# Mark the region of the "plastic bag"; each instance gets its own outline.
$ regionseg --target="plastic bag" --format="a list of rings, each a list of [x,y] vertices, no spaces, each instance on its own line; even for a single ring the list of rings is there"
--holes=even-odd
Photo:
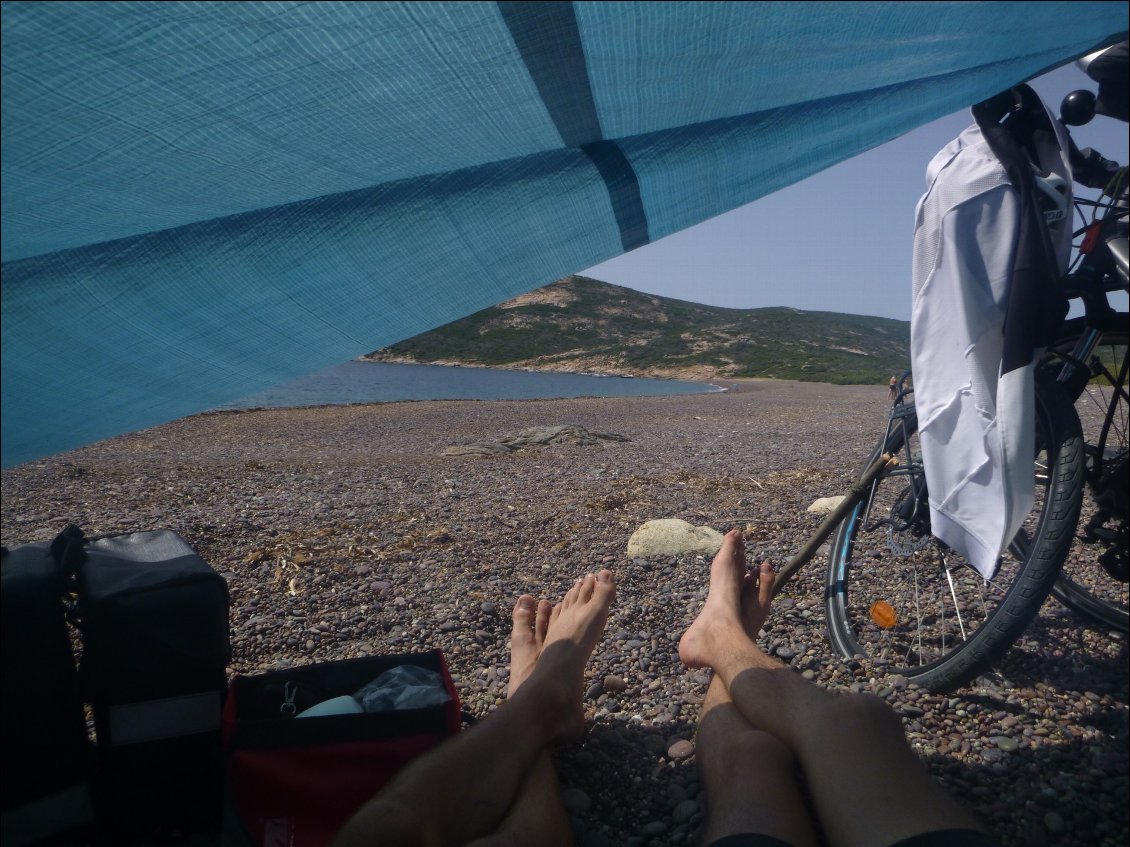
[[[352,695],[362,706],[365,712],[374,712],[413,709],[444,704],[451,699],[441,675],[434,671],[414,665],[400,665],[385,672]]]

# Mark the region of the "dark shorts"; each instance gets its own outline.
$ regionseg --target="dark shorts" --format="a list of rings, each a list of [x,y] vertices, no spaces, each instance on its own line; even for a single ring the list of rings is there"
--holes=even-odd
[[[900,841],[890,847],[1000,847],[1000,842],[989,834],[971,830],[941,830],[914,836]],[[708,847],[793,847],[791,844],[771,836],[755,834],[738,834],[723,837],[711,843]]]

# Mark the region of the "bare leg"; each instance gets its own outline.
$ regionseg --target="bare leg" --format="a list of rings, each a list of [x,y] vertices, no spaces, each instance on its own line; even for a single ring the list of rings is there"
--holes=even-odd
[[[744,550],[740,533],[728,533],[721,551],[712,564],[709,593],[703,610],[680,641],[680,658],[690,667],[711,666],[727,689],[736,708],[751,726],[769,732],[785,743],[798,758],[811,790],[823,833],[832,846],[889,844],[916,834],[950,828],[982,829],[976,821],[929,777],[906,742],[899,719],[882,700],[868,695],[833,695],[808,682],[761,651],[746,629],[762,612],[750,608],[750,594],[745,577]],[[771,569],[763,564],[758,575],[759,586],[766,586],[765,613],[773,577]],[[743,587],[747,605],[743,612]]]
[[[723,683],[716,675],[708,689],[696,738],[696,759],[707,795],[707,814],[701,841],[707,845],[727,835],[750,833],[773,836],[798,847],[815,847],[818,841],[796,784],[796,762],[791,751],[773,735],[753,728],[734,705]]]
[[[715,672],[707,692],[696,738],[696,760],[706,789],[708,806],[701,842],[707,845],[727,835],[750,833],[773,836],[798,847],[815,847],[818,841],[812,822],[798,790],[795,758],[789,748],[773,735],[756,729],[749,723],[734,704],[725,685]],[[772,580],[759,580],[757,575],[745,575],[742,585],[742,624],[748,635],[755,639],[768,614]],[[736,531],[718,555],[732,557],[732,567],[745,567],[735,559],[741,555],[741,536]]]
[[[560,797],[560,790],[550,754],[544,748],[519,787],[511,808],[495,833],[473,842],[471,847],[498,847],[537,844],[547,847],[567,847],[573,843],[570,823]],[[508,696],[512,697],[534,670],[538,657],[544,647],[552,614],[560,614],[561,604],[555,607],[547,600],[536,601],[528,595],[523,595],[514,607]]]
[[[584,666],[602,635],[615,590],[611,573],[603,571],[578,581],[553,612],[542,649],[533,670],[504,705],[481,722],[412,762],[344,827],[335,842],[335,847],[364,845],[462,845],[495,831],[506,817],[528,775],[550,744],[578,737],[582,727],[580,705]],[[437,809],[437,797],[444,805]]]

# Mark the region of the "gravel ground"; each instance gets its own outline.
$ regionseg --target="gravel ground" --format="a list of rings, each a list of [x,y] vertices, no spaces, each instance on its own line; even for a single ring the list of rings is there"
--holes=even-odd
[[[818,522],[804,510],[817,497],[844,492],[886,420],[886,386],[852,387],[746,380],[724,395],[501,402],[445,401],[204,414],[2,472],[2,543],[47,540],[71,520],[91,534],[167,527],[182,533],[229,582],[235,673],[371,654],[441,647],[448,657],[465,708],[480,717],[500,705],[505,691],[510,606],[520,592],[557,599],[580,573],[606,566],[615,572],[620,588],[605,637],[589,667],[587,741],[557,755],[566,800],[581,845],[693,844],[705,809],[693,756],[694,727],[707,680],[705,672],[686,672],[677,661],[677,641],[704,599],[707,563],[700,557],[628,559],[627,538],[645,520],[671,516],[720,529],[743,526],[753,555],[782,564]],[[1021,642],[975,686],[936,696],[878,668],[846,666],[830,655],[822,621],[823,557],[818,557],[786,590],[767,629],[764,646],[827,689],[875,691],[899,711],[912,744],[929,772],[983,817],[1006,845],[1125,845],[1128,841],[1128,678],[1126,641],[1082,624],[1051,599]],[[573,424],[630,438],[587,445],[556,444],[488,457],[442,456],[448,445],[498,439],[525,426]]]

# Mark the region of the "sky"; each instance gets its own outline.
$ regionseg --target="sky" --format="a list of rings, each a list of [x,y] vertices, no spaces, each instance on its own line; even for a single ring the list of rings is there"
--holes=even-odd
[[[586,270],[582,275],[652,294],[711,305],[738,308],[788,306],[805,310],[841,312],[909,320],[911,304],[911,259],[915,205],[925,190],[925,170],[934,155],[973,122],[968,109],[938,120],[743,207]],[[1123,164],[1127,161],[1128,124],[1098,115],[1087,126],[1070,128],[1079,148],[1091,147]],[[1096,84],[1072,63],[1034,80],[1030,84],[1057,115],[1064,94],[1082,87],[1096,92]]]

